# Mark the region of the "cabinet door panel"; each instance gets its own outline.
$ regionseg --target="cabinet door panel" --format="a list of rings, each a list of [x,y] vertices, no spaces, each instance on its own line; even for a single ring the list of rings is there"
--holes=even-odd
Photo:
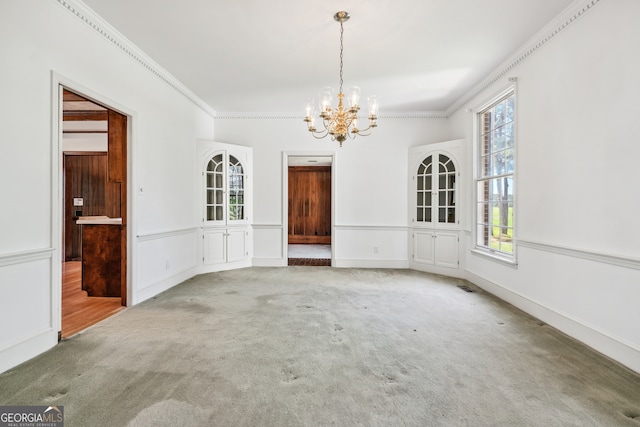
[[[458,233],[440,232],[436,232],[435,245],[435,265],[443,267],[458,268]]]
[[[414,261],[417,263],[434,264],[434,237],[433,233],[429,232],[420,232],[416,231],[414,235]]]
[[[217,264],[226,262],[226,240],[225,236],[226,232],[225,230],[217,230],[213,231],[209,231],[204,234],[204,264]]]
[[[246,257],[246,232],[243,230],[228,230],[227,235],[227,250],[228,262],[231,262],[247,258]]]

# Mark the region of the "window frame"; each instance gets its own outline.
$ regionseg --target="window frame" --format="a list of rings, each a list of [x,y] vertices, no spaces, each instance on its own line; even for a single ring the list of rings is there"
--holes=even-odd
[[[485,102],[473,109],[474,167],[474,198],[473,202],[474,242],[471,252],[475,254],[485,256],[509,266],[517,267],[517,185],[517,156],[518,136],[517,131],[518,127],[517,88],[514,79],[509,79],[512,83]],[[478,240],[481,226],[479,204],[481,203],[479,191],[480,183],[511,176],[512,182],[512,199],[510,203],[512,210],[512,222],[511,226],[512,234],[512,252],[510,253],[494,249],[489,246],[480,245]],[[482,160],[483,149],[482,128],[482,122],[481,118],[483,114],[503,101],[513,96],[513,169],[510,173],[491,174],[485,175]]]

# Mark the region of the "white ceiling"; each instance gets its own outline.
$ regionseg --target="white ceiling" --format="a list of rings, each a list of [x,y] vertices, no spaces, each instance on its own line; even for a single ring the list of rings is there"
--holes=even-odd
[[[368,95],[379,95],[382,112],[408,112],[445,111],[574,1],[570,0],[329,0],[317,1],[285,0],[83,0],[86,4],[201,98],[220,114],[247,112],[302,112],[308,97],[315,97],[324,86],[339,86],[339,24],[332,18],[336,11],[347,10],[352,18],[344,24],[344,87],[361,86],[364,106]]]

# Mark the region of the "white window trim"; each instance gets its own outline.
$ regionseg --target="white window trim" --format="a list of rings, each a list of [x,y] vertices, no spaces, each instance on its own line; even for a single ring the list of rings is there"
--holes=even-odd
[[[470,252],[513,268],[517,268],[517,223],[518,209],[517,202],[518,174],[518,146],[519,142],[518,127],[518,95],[516,78],[509,78],[509,84],[495,95],[472,109],[473,115],[473,210],[473,246]],[[513,190],[513,204],[514,208],[513,225],[513,251],[511,255],[480,246],[477,243],[478,225],[478,214],[477,210],[478,196],[478,186],[480,166],[479,139],[479,114],[484,111],[500,100],[514,94],[515,121],[514,126],[515,143],[514,148],[514,160],[515,166],[513,176],[515,182],[515,186]]]

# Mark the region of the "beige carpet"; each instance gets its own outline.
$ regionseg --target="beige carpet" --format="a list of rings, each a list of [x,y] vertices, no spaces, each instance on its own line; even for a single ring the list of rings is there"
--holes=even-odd
[[[254,268],[204,275],[192,279],[151,300],[124,311],[13,370],[0,375],[0,405],[64,405],[67,426],[462,426],[640,426],[640,377],[542,323],[489,296],[466,282],[412,271],[340,269],[321,267],[291,267],[287,268]]]

